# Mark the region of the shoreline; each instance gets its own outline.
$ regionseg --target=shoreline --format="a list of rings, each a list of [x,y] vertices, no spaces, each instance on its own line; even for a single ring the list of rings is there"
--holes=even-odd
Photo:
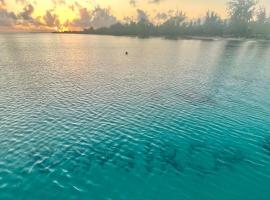
[[[171,40],[192,40],[211,41],[218,41],[222,40],[235,41],[270,41],[270,38],[265,38],[247,37],[243,37],[223,36],[187,36],[189,35],[183,36],[169,36],[163,35],[165,36],[159,35],[142,36],[134,35],[128,35],[104,34],[86,33],[82,32],[78,32],[74,31],[75,32],[50,32],[53,34],[70,34],[89,35],[106,36],[125,37],[138,38],[142,39],[157,38],[161,38]]]

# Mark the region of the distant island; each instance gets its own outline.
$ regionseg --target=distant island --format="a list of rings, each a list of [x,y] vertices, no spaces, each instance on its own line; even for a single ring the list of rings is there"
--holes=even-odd
[[[253,0],[230,0],[227,9],[229,17],[228,19],[222,19],[215,11],[208,11],[204,17],[196,20],[188,20],[185,13],[181,11],[177,11],[174,15],[170,16],[167,20],[160,24],[154,24],[146,17],[141,19],[137,22],[133,21],[122,23],[119,22],[108,27],[96,28],[91,27],[80,31],[66,31],[60,33],[92,34],[101,35],[126,36],[149,37],[166,37],[170,38],[187,37],[236,37],[247,38],[270,39],[270,19],[267,15],[265,8],[261,7],[257,9],[257,1]]]

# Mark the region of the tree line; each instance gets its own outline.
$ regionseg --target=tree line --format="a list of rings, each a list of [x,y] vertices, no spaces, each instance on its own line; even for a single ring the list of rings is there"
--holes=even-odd
[[[215,11],[208,11],[204,17],[196,20],[188,20],[186,14],[181,11],[177,12],[162,23],[157,25],[152,23],[146,18],[141,19],[137,22],[133,21],[122,23],[119,22],[109,27],[105,27],[97,29],[92,28],[86,29],[79,33],[91,34],[114,35],[123,35],[144,37],[155,36],[180,37],[181,36],[209,36],[232,37],[262,38],[266,39],[270,39],[270,20],[264,7],[257,8],[259,3],[255,0],[230,0],[227,4],[228,19],[222,19]]]

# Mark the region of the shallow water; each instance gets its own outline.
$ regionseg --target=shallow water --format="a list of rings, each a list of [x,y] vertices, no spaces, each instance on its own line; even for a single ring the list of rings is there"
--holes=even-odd
[[[39,200],[52,199],[134,200],[240,200],[260,200],[269,198],[270,178],[270,44],[258,41],[216,41],[148,39],[140,39],[124,37],[48,34],[2,34],[0,40],[0,199],[35,199]],[[125,50],[129,51],[129,56],[124,55]]]

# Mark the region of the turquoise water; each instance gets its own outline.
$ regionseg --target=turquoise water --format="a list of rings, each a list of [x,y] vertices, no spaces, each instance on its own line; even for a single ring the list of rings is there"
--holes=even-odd
[[[37,200],[58,199],[124,200],[263,200],[270,198],[270,43],[258,41],[217,41],[146,39],[119,37],[79,35],[27,34],[2,34],[0,40],[0,200],[31,199]],[[125,50],[129,50],[129,56],[124,55]]]

